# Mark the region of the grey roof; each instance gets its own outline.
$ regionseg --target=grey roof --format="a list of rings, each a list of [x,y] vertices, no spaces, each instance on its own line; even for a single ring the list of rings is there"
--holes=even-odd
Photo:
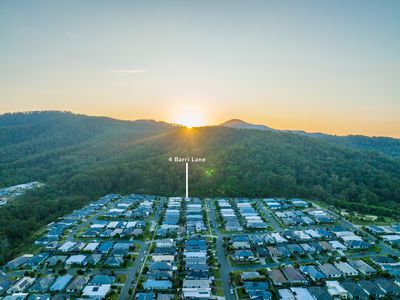
[[[165,294],[159,293],[157,297],[157,300],[171,300],[175,298],[175,295],[173,294]]]
[[[272,280],[275,285],[282,285],[288,283],[288,281],[280,270],[276,269],[269,271],[268,273]]]
[[[341,283],[341,286],[345,289],[351,294],[353,298],[361,300],[365,300],[369,299],[369,297],[367,293],[356,283],[353,281],[346,281]]]
[[[351,265],[363,274],[365,275],[368,274],[372,274],[377,272],[376,270],[365,262],[360,259],[358,260],[354,260],[349,262],[350,266]]]
[[[383,290],[388,294],[395,296],[396,296],[400,295],[400,287],[396,284],[395,284],[393,280],[391,280],[384,278],[376,278],[374,282],[379,285],[379,287]]]
[[[335,268],[332,264],[327,263],[325,264],[320,265],[320,269],[327,277],[340,276],[341,276],[341,272]]]
[[[334,264],[337,269],[344,275],[352,274],[354,275],[358,275],[358,271],[356,269],[346,262],[335,262]]]
[[[326,288],[321,287],[317,286],[311,286],[313,287],[309,287],[308,290],[313,297],[317,300],[329,300],[333,299],[327,291]]]
[[[376,297],[380,297],[385,295],[386,293],[374,282],[365,280],[361,280],[360,279],[359,284],[370,296]]]
[[[78,291],[82,290],[87,281],[87,279],[83,276],[76,276],[72,281],[67,287],[66,289],[69,290]]]
[[[306,283],[308,282],[306,278],[300,273],[298,269],[291,267],[285,267],[283,270],[284,273],[288,279],[291,283]]]
[[[29,291],[32,292],[45,292],[48,290],[55,280],[55,276],[49,275],[47,276],[39,279],[30,287]]]

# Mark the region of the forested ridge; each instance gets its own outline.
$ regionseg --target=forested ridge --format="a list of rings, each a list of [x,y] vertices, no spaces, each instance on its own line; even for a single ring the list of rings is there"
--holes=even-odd
[[[393,138],[387,137],[370,137],[359,135],[338,136],[332,135],[321,134],[317,134],[316,137],[333,144],[342,146],[344,147],[362,150],[373,151],[377,152],[387,157],[400,158],[400,139]]]
[[[32,233],[56,218],[106,193],[145,193],[169,195],[184,194],[184,166],[167,161],[170,156],[195,156],[208,158],[205,164],[190,164],[190,193],[194,196],[301,197],[318,200],[361,211],[400,218],[400,160],[385,157],[375,152],[351,149],[311,137],[285,132],[238,129],[222,127],[207,127],[188,129],[154,121],[120,121],[107,118],[91,117],[61,112],[38,112],[34,113],[8,114],[0,116],[0,187],[31,181],[42,181],[47,185],[43,188],[27,194],[0,209],[0,260],[7,259],[18,252],[32,238]]]

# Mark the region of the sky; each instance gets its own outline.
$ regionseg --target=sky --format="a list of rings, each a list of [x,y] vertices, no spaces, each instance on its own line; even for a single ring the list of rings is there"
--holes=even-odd
[[[80,1],[0,1],[0,113],[37,110],[63,110],[92,115],[103,115],[123,119],[140,119],[145,118],[192,125],[218,124],[232,118],[239,118],[251,123],[264,124],[277,129],[291,129],[338,134],[359,134],[400,137],[400,1],[338,0],[255,1],[251,0],[113,1],[92,0]]]

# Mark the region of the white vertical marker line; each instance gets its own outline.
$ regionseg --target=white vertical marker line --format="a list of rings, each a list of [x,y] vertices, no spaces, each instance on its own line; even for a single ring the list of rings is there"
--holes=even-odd
[[[188,185],[188,164],[186,161],[186,198],[190,197],[189,196],[188,190],[189,192]]]

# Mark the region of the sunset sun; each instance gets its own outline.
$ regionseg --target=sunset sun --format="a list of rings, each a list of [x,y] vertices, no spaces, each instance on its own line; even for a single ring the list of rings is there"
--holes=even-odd
[[[191,107],[184,107],[186,108],[182,108],[177,112],[176,112],[174,117],[173,118],[173,123],[179,124],[184,126],[188,128],[197,127],[206,125],[206,121],[204,116],[204,112],[200,109]]]
[[[203,126],[205,125],[204,122],[204,120],[198,115],[182,115],[181,117],[177,119],[174,123],[182,125],[188,128]]]

